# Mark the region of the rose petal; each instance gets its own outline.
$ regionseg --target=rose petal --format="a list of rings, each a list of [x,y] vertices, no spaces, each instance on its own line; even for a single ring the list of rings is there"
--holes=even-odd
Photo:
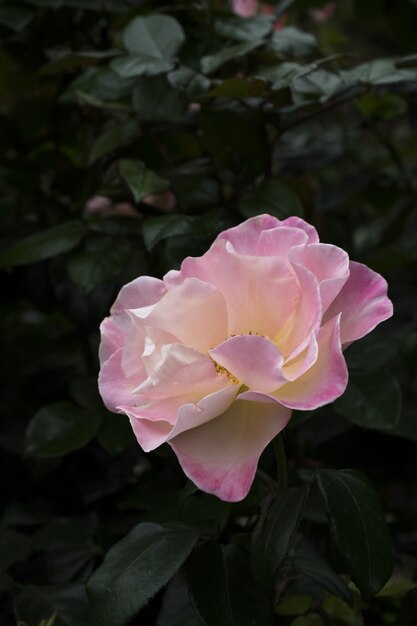
[[[122,329],[114,317],[108,317],[103,320],[100,326],[101,340],[99,348],[99,357],[100,365],[103,365],[104,363],[113,353],[124,345],[124,334]]]
[[[220,233],[215,241],[214,245],[221,240],[229,241],[232,245],[234,250],[239,254],[252,255],[257,254],[258,242],[262,233],[270,229],[274,229],[281,225],[280,220],[267,214],[263,214],[249,219],[235,227],[231,228]]]
[[[308,243],[319,243],[319,237],[315,227],[305,221],[301,218],[295,216],[291,216],[282,221],[281,224],[283,226],[293,227],[298,228],[306,232],[308,236]]]
[[[131,379],[136,381],[136,386],[140,384],[146,377],[146,372],[144,368],[144,363],[141,357],[144,349],[145,333],[145,328],[142,321],[130,314],[130,311],[117,316],[119,322],[123,322],[124,329],[123,350],[121,364],[124,374]]]
[[[209,351],[210,356],[220,365],[227,369],[240,383],[245,385],[249,388],[268,393],[277,389],[285,380],[282,374],[283,358],[282,354],[275,344],[266,338],[254,335],[246,335],[232,337],[215,348]]]
[[[322,303],[323,314],[340,291],[347,280],[349,276],[349,258],[346,252],[334,245],[318,243],[306,246],[298,247],[292,249],[289,255],[290,259],[305,267],[315,275],[318,281]]]
[[[274,395],[281,403],[290,408],[304,410],[312,410],[331,402],[340,396],[345,390],[348,379],[348,373],[345,361],[341,350],[340,337],[340,315],[328,321],[319,331],[317,338],[319,352],[318,357],[314,365],[296,380],[281,387]]]
[[[299,298],[296,309],[293,314],[294,320],[292,326],[288,326],[288,331],[280,336],[273,339],[280,348],[287,360],[292,360],[304,351],[310,342],[312,333],[318,331],[322,316],[322,307],[318,281],[314,274],[298,263],[292,262],[293,269],[298,279],[299,289]]]
[[[141,276],[122,287],[116,300],[112,307],[111,312],[114,315],[122,312],[128,309],[135,309],[154,304],[159,301],[162,296],[166,292],[166,288],[162,280],[148,276]]]
[[[162,281],[158,279],[146,276],[142,276],[127,284],[121,289],[117,298],[111,309],[112,317],[106,318],[103,322],[100,328],[101,332],[101,341],[99,351],[99,358],[102,365],[116,350],[126,344],[126,334],[131,328],[131,321],[127,312],[128,309],[133,308],[145,307],[158,301],[166,289]],[[141,348],[135,349],[140,360]]]
[[[282,371],[283,375],[287,381],[293,381],[300,377],[305,372],[317,361],[318,355],[318,345],[315,333],[314,332],[310,337],[308,345],[303,352],[293,359],[286,362],[283,367]]]
[[[111,411],[118,413],[118,405],[134,405],[134,399],[133,390],[136,385],[126,377],[122,369],[121,361],[122,359],[123,348],[120,348],[109,357],[101,367],[98,379],[98,383],[100,394],[106,407]]]
[[[152,376],[155,369],[161,361],[163,357],[162,354],[168,344],[178,344],[178,338],[163,330],[156,328],[145,326],[145,333],[146,333],[142,355],[142,360],[147,376]]]
[[[168,422],[163,420],[157,421],[149,421],[146,419],[139,419],[133,414],[132,410],[125,410],[124,412],[128,415],[133,431],[138,442],[141,447],[145,452],[149,452],[160,446],[162,443],[166,442],[168,436],[172,429],[172,427]]]
[[[272,257],[259,257],[237,254],[228,242],[220,239],[202,258],[186,258],[181,267],[181,276],[183,281],[190,276],[196,277],[217,287],[225,298],[228,314],[228,335],[256,333],[273,337],[290,323],[299,297],[299,289],[295,275],[283,260]]]
[[[147,318],[147,325],[159,328],[173,334],[181,342],[204,353],[212,347],[223,341],[227,336],[227,313],[226,304],[223,296],[218,289],[212,285],[195,278],[186,278],[182,284],[168,291],[155,306]]]
[[[120,411],[126,413],[129,417],[138,442],[145,451],[150,451],[170,439],[189,429],[193,429],[217,417],[226,411],[236,397],[237,388],[234,384],[218,389],[202,398],[198,399],[196,394],[190,394],[173,398],[159,400],[149,405],[136,407],[132,406],[119,407]]]
[[[260,256],[276,256],[282,259],[286,259],[289,251],[295,246],[301,246],[307,243],[308,237],[304,230],[298,228],[282,227],[277,227],[262,232],[259,237],[256,250],[256,254]]]
[[[350,262],[350,275],[348,280],[329,308],[325,316],[326,320],[341,312],[341,338],[342,344],[349,343],[364,336],[374,329],[378,324],[392,316],[393,312],[392,303],[387,296],[387,282],[383,277],[365,265],[355,262]]]
[[[153,399],[177,396],[200,391],[204,396],[208,391],[214,391],[213,387],[218,389],[229,385],[230,381],[226,375],[219,375],[210,359],[196,350],[180,344],[168,344],[161,347],[161,359],[150,376],[134,390],[143,398]]]
[[[286,426],[292,412],[278,403],[262,403],[237,400],[223,414],[203,425],[184,432],[169,442],[175,453],[185,473],[200,489],[213,494],[226,501],[240,501],[246,496],[252,484],[260,455],[269,442]]]

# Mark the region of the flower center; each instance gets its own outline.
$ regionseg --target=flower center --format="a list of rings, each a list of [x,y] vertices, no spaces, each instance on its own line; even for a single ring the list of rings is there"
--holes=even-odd
[[[233,374],[228,370],[224,367],[218,363],[211,357],[209,357],[213,364],[217,373],[222,375],[226,375],[232,383],[238,384],[239,382]]]

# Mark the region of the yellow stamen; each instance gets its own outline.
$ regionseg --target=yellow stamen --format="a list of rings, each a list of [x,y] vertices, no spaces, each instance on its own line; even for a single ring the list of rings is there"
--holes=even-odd
[[[236,379],[231,372],[230,372],[224,367],[218,363],[211,357],[209,357],[212,362],[213,362],[216,372],[220,375],[226,375],[233,383],[237,384],[239,383],[238,379]]]

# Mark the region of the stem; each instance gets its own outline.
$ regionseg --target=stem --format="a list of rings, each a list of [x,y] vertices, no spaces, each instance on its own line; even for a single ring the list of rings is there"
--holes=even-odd
[[[275,454],[277,469],[277,487],[278,493],[286,489],[288,483],[287,476],[287,466],[286,457],[282,434],[279,434],[273,441],[273,445]]]

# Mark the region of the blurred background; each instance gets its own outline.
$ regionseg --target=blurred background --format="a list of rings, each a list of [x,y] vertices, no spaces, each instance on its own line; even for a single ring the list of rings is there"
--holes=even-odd
[[[346,352],[351,376],[347,393],[331,407],[295,415],[286,434],[290,470],[319,467],[352,468],[366,472],[378,492],[393,540],[396,572],[401,580],[415,580],[417,565],[417,51],[416,46],[417,4],[416,0],[374,0],[250,2],[158,2],[134,0],[5,0],[0,3],[0,207],[1,324],[2,328],[0,419],[0,477],[2,509],[0,515],[0,621],[3,626],[16,624],[90,626],[85,584],[107,550],[139,521],[213,523],[225,543],[258,511],[263,489],[258,480],[246,500],[235,506],[191,490],[173,454],[165,448],[146,455],[137,446],[126,418],[106,412],[97,392],[99,326],[123,284],[144,273],[160,277],[187,256],[202,255],[219,231],[265,211],[281,218],[296,214],[317,226],[322,241],[337,244],[387,278],[395,317]],[[327,624],[412,626],[417,618],[417,600],[410,581],[344,616],[327,614]],[[175,592],[160,591],[131,624],[196,625],[180,578]],[[308,521],[322,551],[339,572],[337,555],[320,530],[320,521],[312,510]],[[165,30],[152,29],[141,18],[151,15],[173,17]],[[260,463],[268,473],[274,461],[267,450]],[[281,616],[279,624],[293,624],[294,617]]]

